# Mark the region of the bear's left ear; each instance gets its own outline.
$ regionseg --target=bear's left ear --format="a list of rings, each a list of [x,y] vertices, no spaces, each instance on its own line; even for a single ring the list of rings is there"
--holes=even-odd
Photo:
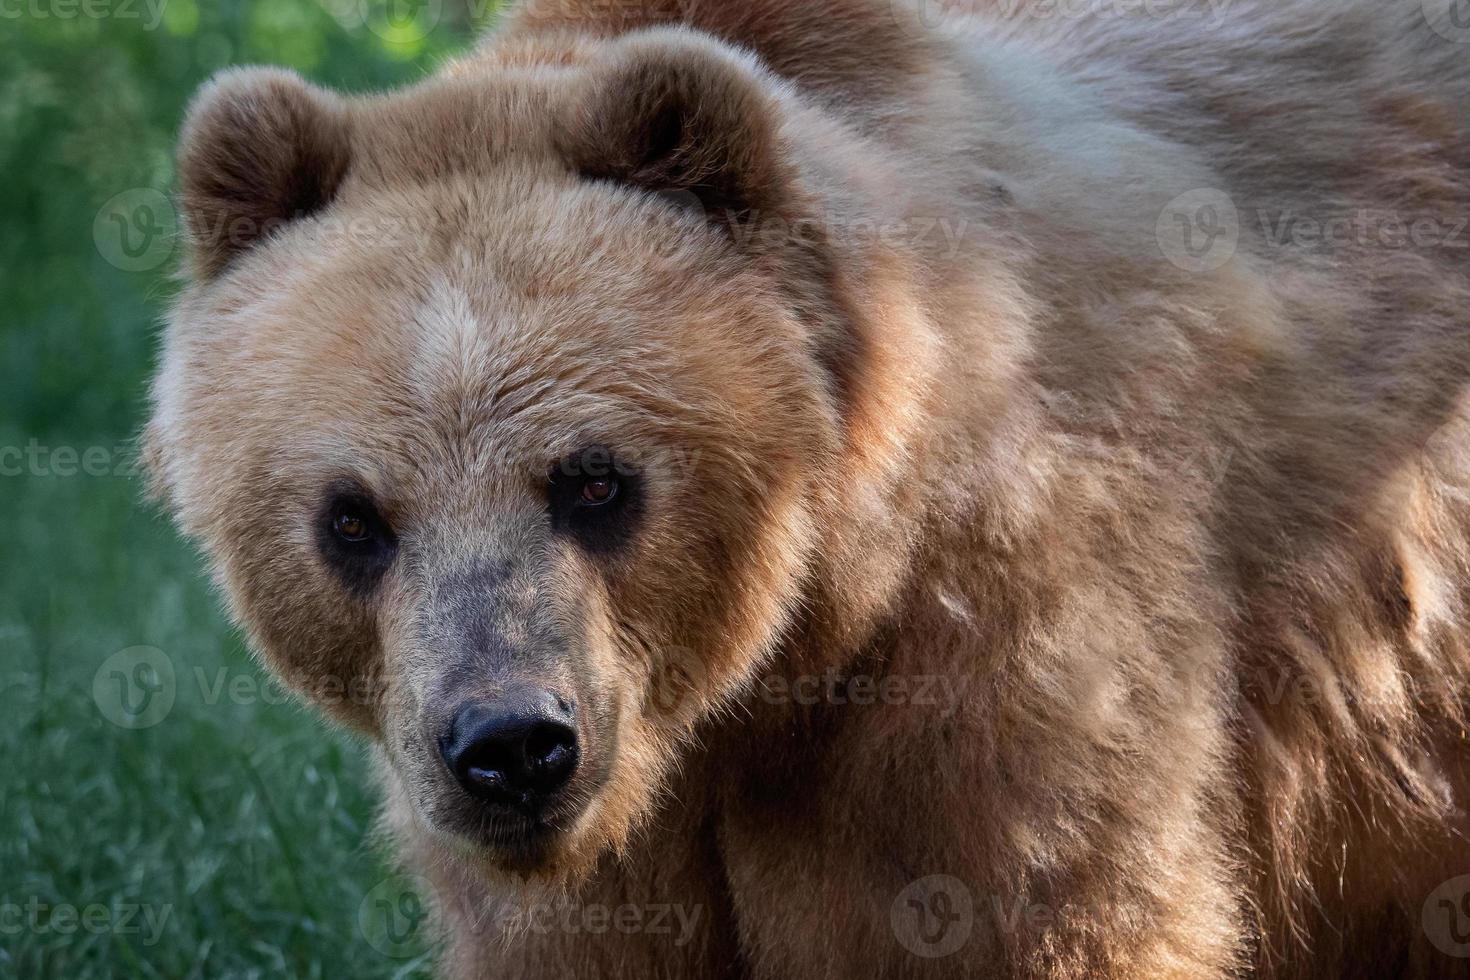
[[[679,192],[696,196],[707,215],[718,221],[739,220],[751,213],[777,209],[791,186],[791,169],[781,153],[779,130],[780,108],[774,93],[775,82],[737,53],[713,42],[668,30],[659,30],[618,41],[608,62],[593,64],[561,136],[562,152],[578,171],[592,178],[615,180],[656,192]]]
[[[330,202],[347,170],[350,154],[347,114],[341,98],[308,84],[293,72],[266,68],[233,68],[220,73],[195,95],[181,134],[178,155],[180,207],[190,234],[191,256],[196,278],[209,279],[219,274],[232,259],[268,236],[274,229],[317,211]]]

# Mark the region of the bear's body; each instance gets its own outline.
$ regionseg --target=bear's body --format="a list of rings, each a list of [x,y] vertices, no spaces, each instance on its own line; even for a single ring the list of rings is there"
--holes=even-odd
[[[1150,977],[1451,975],[1469,962],[1449,955],[1430,893],[1470,868],[1465,685],[1470,653],[1470,46],[1432,30],[1419,3],[1182,3],[1173,16],[1038,17],[1031,6],[977,4],[976,19],[927,26],[899,1],[532,0],[476,52],[410,92],[347,103],[278,75],[234,76],[200,98],[183,145],[184,206],[197,236],[196,281],[174,315],[149,440],[155,473],[188,527],[208,544],[235,609],[272,665],[312,692],[323,677],[371,677],[387,696],[337,713],[379,738],[389,817],[408,862],[435,882],[451,975],[467,977]],[[427,732],[435,703],[510,669],[484,650],[568,647],[534,610],[549,603],[568,621],[590,682],[546,653],[547,674],[581,687],[588,808],[535,858],[484,857],[451,824]],[[583,404],[599,404],[596,426],[686,449],[686,472],[643,466],[647,508],[622,544],[562,550],[501,467],[530,444],[573,447]],[[332,595],[295,516],[255,534],[240,510],[298,516],[328,475],[320,461],[369,472],[401,548],[422,549],[360,606]],[[368,215],[414,234],[385,248],[320,240],[327,218]],[[442,654],[457,615],[478,622],[478,675]],[[231,218],[288,223],[271,238],[211,242],[207,229]],[[528,529],[479,548],[476,535],[515,520]],[[293,434],[305,400],[321,431]]]

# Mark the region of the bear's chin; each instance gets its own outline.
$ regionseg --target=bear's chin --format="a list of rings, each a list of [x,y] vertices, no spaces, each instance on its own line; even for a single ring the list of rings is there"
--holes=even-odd
[[[605,854],[622,852],[631,836],[634,820],[619,819],[596,799],[583,812],[565,826],[538,825],[513,833],[473,834],[432,826],[416,814],[408,823],[390,818],[397,836],[412,835],[419,847],[430,852],[435,862],[452,865],[473,873],[487,883],[520,887],[530,885],[572,887],[591,876]]]
[[[472,840],[459,835],[438,834],[440,848],[450,851],[460,863],[470,866],[483,877],[491,880],[510,879],[521,881],[567,882],[587,876],[595,865],[595,853],[589,860],[568,832],[549,828],[487,841]]]

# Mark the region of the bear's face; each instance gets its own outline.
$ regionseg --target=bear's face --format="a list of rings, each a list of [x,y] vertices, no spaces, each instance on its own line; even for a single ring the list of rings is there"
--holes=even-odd
[[[198,99],[182,142],[182,203],[195,238],[194,275],[170,322],[147,443],[154,474],[185,528],[205,545],[232,610],[270,666],[328,712],[375,737],[392,768],[383,777],[422,829],[493,866],[551,873],[584,868],[647,811],[691,727],[750,681],[802,598],[821,527],[820,498],[839,468],[841,424],[830,375],[771,253],[754,255],[701,210],[776,206],[754,198],[781,188],[761,79],[731,57],[685,39],[628,41],[589,65],[444,79],[400,96],[346,103],[279,72],[229,74]]]

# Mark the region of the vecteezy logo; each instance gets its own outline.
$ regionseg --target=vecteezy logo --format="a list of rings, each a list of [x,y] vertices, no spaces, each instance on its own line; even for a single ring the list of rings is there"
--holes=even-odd
[[[162,722],[172,709],[176,694],[175,672],[170,658],[159,649],[147,646],[136,646],[119,651],[106,659],[94,675],[92,694],[101,714],[108,720],[122,728],[133,730],[149,728]]]
[[[1421,916],[1422,926],[1427,936],[1437,949],[1450,956],[1458,958],[1470,958],[1470,875],[1462,875],[1444,882],[1430,893],[1423,906]]]
[[[703,201],[694,191],[672,188],[656,192],[655,196],[659,198],[676,212],[681,212],[697,218],[704,218],[706,213]]]
[[[1455,43],[1470,43],[1470,0],[1421,0],[1421,6],[1425,19],[1431,28],[1441,36]]]
[[[683,647],[670,647],[657,664],[649,682],[647,694],[647,710],[654,719],[678,727],[688,723],[698,711],[701,696],[706,689],[707,679],[703,664],[693,650]]]
[[[429,891],[429,883],[419,875],[400,874],[381,881],[366,893],[359,907],[357,919],[361,935],[376,951],[393,958],[405,958],[421,951],[425,944],[421,928],[430,915],[424,897]]]
[[[905,887],[894,900],[890,912],[890,920],[895,936],[904,947],[916,955],[927,958],[947,957],[962,948],[970,938],[974,923],[973,899],[967,886],[954,876],[935,874],[918,880]]]
[[[362,20],[373,33],[392,43],[411,44],[424,40],[436,27],[442,17],[442,0],[387,0],[383,3],[373,3],[369,0],[360,0]]]
[[[1213,271],[1225,265],[1235,254],[1239,238],[1239,221],[1237,209],[1229,196],[1222,191],[1206,188],[1189,191],[1176,197],[1167,204],[1159,215],[1155,228],[1156,238],[1163,256],[1176,266],[1189,272],[1198,273]]]
[[[94,221],[94,242],[101,256],[114,267],[128,272],[147,271],[159,267],[172,255],[175,246],[177,223],[173,206],[165,195],[153,188],[135,188],[115,195],[100,209]]]
[[[896,25],[900,30],[921,35],[927,38],[937,33],[955,38],[974,33],[978,28],[974,12],[974,5],[966,0],[890,0],[890,12]]]

